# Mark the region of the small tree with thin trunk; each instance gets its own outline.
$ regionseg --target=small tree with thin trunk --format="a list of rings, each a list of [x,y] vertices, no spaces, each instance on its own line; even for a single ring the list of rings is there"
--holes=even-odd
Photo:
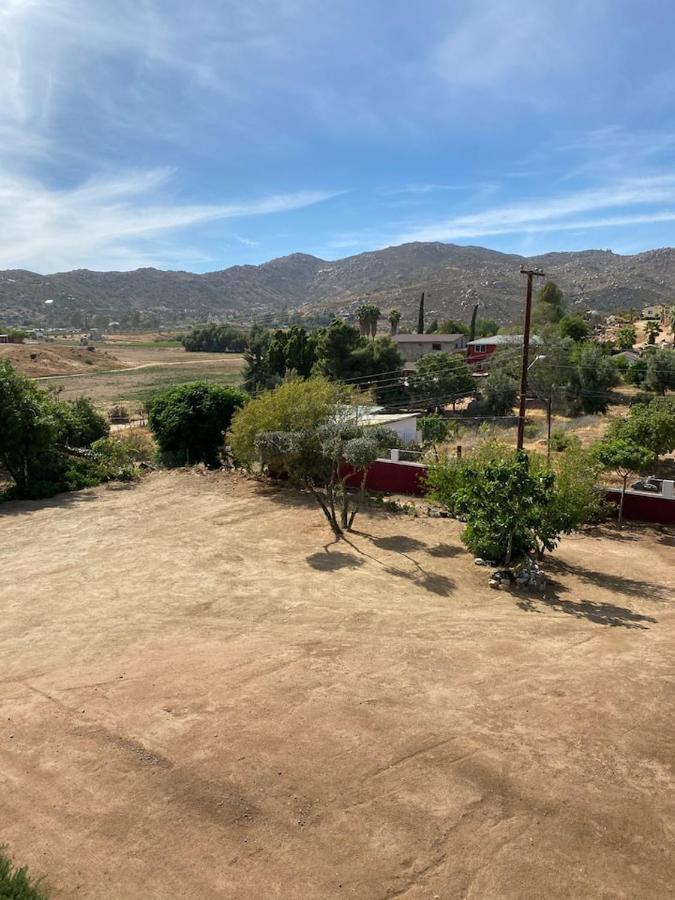
[[[622,485],[619,509],[619,525],[623,524],[623,511],[628,478],[645,470],[655,461],[655,454],[650,450],[629,440],[618,438],[609,438],[596,444],[593,451],[594,456],[605,470],[615,472],[622,480]]]
[[[257,435],[255,441],[261,460],[277,472],[283,471],[291,481],[310,492],[319,505],[335,536],[339,538],[352,529],[354,519],[363,500],[368,468],[386,448],[395,446],[398,437],[390,430],[359,426],[354,419],[336,419],[312,429],[288,432],[262,432]],[[359,487],[356,495],[349,490],[348,484],[356,473],[359,477]]]
[[[396,309],[392,309],[389,313],[388,319],[390,324],[390,332],[391,336],[397,335],[399,324],[401,319],[401,315],[400,311]]]

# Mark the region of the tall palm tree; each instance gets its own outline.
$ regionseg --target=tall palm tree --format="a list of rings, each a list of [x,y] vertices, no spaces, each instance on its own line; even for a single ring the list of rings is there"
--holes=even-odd
[[[376,335],[379,320],[381,317],[381,310],[375,305],[370,305],[369,320],[369,328],[370,336],[374,339]]]
[[[356,309],[356,314],[358,322],[358,325],[362,335],[367,335],[370,330],[370,322],[369,318],[370,314],[370,305],[366,304],[362,304]]]
[[[400,321],[401,317],[401,313],[396,309],[392,309],[389,313],[388,318],[390,325],[390,334],[393,336],[397,334]]]
[[[648,340],[648,345],[654,345],[656,338],[660,332],[660,326],[658,322],[654,320],[649,320],[646,324],[645,329]]]

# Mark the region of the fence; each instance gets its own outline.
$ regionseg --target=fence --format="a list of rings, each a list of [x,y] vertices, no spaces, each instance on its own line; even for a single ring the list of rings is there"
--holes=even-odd
[[[416,496],[423,496],[426,492],[425,484],[427,473],[427,467],[421,463],[402,461],[398,458],[398,451],[392,451],[392,459],[378,459],[369,467],[366,478],[366,489],[378,492]],[[625,495],[624,508],[624,519],[662,524],[675,524],[675,487],[672,482],[664,481],[661,494],[655,494],[628,490]],[[354,487],[360,486],[362,475],[359,471],[354,471],[349,477],[347,483]],[[607,489],[606,496],[609,501],[618,505],[620,498],[620,491],[615,489]]]

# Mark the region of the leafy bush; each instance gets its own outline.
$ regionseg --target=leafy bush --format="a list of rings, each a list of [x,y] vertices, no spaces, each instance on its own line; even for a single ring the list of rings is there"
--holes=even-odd
[[[481,389],[486,411],[495,416],[505,416],[512,412],[518,398],[518,386],[516,380],[500,367],[490,371]]]
[[[574,448],[580,447],[580,440],[577,436],[562,429],[553,429],[551,433],[550,446],[552,451],[559,453]]]
[[[116,434],[116,439],[120,442],[128,447],[133,461],[138,462],[150,462],[156,457],[156,445],[150,433],[143,428],[130,428]]]
[[[218,466],[225,431],[229,428],[234,412],[246,403],[248,397],[237,388],[197,381],[176,387],[161,393],[154,398],[149,410],[149,425],[155,436],[166,462],[176,465],[192,464],[202,462],[210,466]]]
[[[675,399],[656,397],[650,402],[631,406],[629,417],[612,422],[608,430],[607,436],[609,440],[619,439],[648,449],[657,457],[675,451]]]
[[[532,422],[527,422],[524,427],[524,435],[527,439],[532,440],[539,436],[541,430],[541,426],[536,423]]]
[[[286,382],[272,391],[267,391],[236,412],[233,418],[230,439],[233,452],[240,465],[249,466],[259,459],[256,438],[261,432],[296,432],[314,428],[328,421],[341,403],[347,403],[353,392],[344,386],[322,377],[315,377],[305,381],[296,379]]]
[[[457,512],[466,518],[467,524],[463,534],[464,543],[477,555],[508,564],[514,559],[530,553],[541,543],[545,549],[554,550],[560,533],[559,523],[543,515],[542,511],[550,499],[556,478],[551,472],[531,473],[529,456],[521,450],[510,459],[495,459],[482,466],[471,464],[466,468],[455,503]]]
[[[26,867],[15,868],[3,848],[0,848],[0,899],[5,900],[47,900],[47,893],[40,887],[40,883],[29,876]]]
[[[134,480],[135,474],[133,462],[133,453],[129,445],[114,437],[108,437],[96,441],[91,448],[95,456],[97,473],[101,481],[117,480],[124,481]]]
[[[61,428],[60,441],[71,447],[89,447],[94,442],[108,435],[110,430],[109,424],[106,418],[96,410],[91,401],[83,396],[71,402],[59,402],[56,408],[57,416],[60,420]]]

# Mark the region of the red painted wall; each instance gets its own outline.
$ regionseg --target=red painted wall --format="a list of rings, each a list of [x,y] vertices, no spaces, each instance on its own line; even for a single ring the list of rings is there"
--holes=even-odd
[[[641,494],[627,493],[625,497],[623,514],[625,519],[662,524],[675,524],[675,500],[649,494]],[[606,495],[608,500],[618,505],[620,501],[620,490],[608,490]]]
[[[421,464],[393,462],[382,460],[378,460],[369,467],[365,486],[370,490],[381,492],[405,494],[416,496],[422,496],[425,492],[424,482],[427,474],[427,468]],[[354,472],[348,479],[347,484],[353,487],[360,487],[362,472]]]

